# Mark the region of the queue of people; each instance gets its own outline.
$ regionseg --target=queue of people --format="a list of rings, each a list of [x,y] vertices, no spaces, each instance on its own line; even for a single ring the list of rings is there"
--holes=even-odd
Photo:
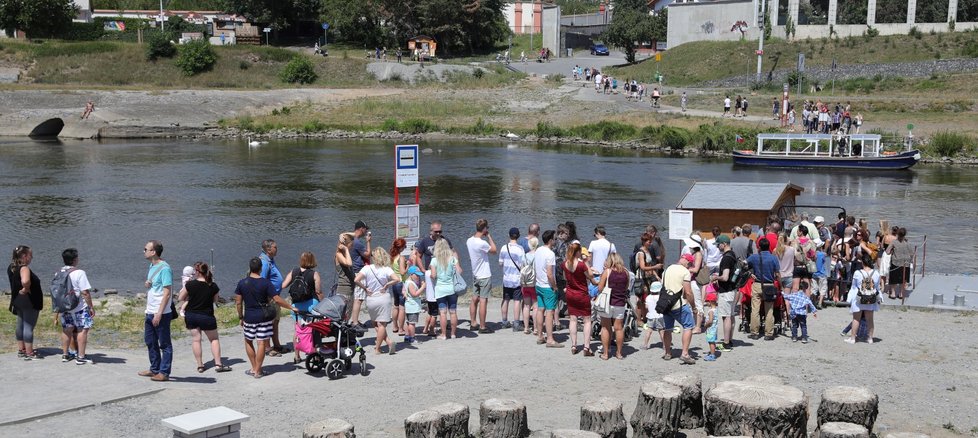
[[[417,344],[419,335],[442,341],[459,337],[458,298],[471,291],[468,328],[480,334],[493,334],[492,325],[533,336],[537,344],[552,348],[564,348],[553,334],[567,328],[571,355],[625,358],[625,321],[633,320],[645,333],[640,348],[649,349],[658,333],[664,361],[673,359],[672,336],[680,333],[680,363],[697,363],[690,351],[693,335],[704,334],[709,353],[703,358],[710,362],[733,349],[737,314],[750,321],[740,327],[753,339],[773,340],[777,331],[791,329],[791,340],[808,343],[807,315],[815,317],[826,301],[847,302],[852,315],[843,332],[846,342],[874,342],[874,315],[884,295],[894,300],[905,298],[912,254],[905,228],[893,227],[871,240],[865,222],[841,213],[835,226],[803,213],[784,221],[775,217],[761,229],[745,224],[726,233],[714,226],[711,237],[696,230],[685,240],[676,262],[668,257],[657,227],[648,225],[626,261],[600,224],[593,229],[593,237],[586,248],[578,236],[575,222],[567,221],[548,231],[532,223],[523,237],[519,228],[509,228],[504,245],[498,246],[485,219],[476,220],[473,235],[465,241],[471,271],[464,268],[440,221],[431,221],[429,233],[408,250],[404,239],[395,239],[390,248],[374,247],[368,225],[358,220],[352,232],[339,234],[334,260],[336,279],[326,291],[313,252],[301,252],[298,265],[284,276],[274,261],[279,249],[274,239],[261,242],[261,252],[249,261],[248,274],[234,288],[235,303],[250,366],[246,374],[261,379],[265,356],[280,356],[290,350],[279,338],[280,308],[291,310],[299,334],[300,313],[313,312],[326,295],[341,294],[351,303],[347,322],[362,329],[361,309],[365,309],[375,333],[375,353],[396,354],[398,343]],[[180,290],[175,294],[170,265],[162,259],[163,243],[151,239],[143,247],[147,268],[144,337],[149,359],[149,368],[138,373],[155,381],[168,381],[172,368],[171,320],[182,317],[189,333],[197,372],[204,372],[203,342],[207,339],[216,373],[232,371],[223,361],[214,310],[220,290],[207,263],[199,262],[185,268]],[[63,265],[52,284],[63,280],[68,297],[55,302],[55,319],[62,329],[62,362],[92,364],[85,351],[96,314],[91,298],[92,288],[75,248],[62,251]],[[13,293],[9,310],[17,314],[16,337],[19,357],[28,361],[40,359],[34,348],[33,335],[44,302],[39,277],[29,268],[34,256],[29,246],[15,247],[7,274]],[[496,325],[486,319],[491,296],[493,264],[489,255],[497,255],[502,275],[501,321]],[[293,363],[301,363],[300,351],[294,351]],[[568,326],[560,323],[566,311]],[[600,333],[592,340],[592,327]]]

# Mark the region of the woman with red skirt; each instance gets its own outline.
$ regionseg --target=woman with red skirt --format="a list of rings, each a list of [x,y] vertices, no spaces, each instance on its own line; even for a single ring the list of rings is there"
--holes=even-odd
[[[578,317],[583,317],[584,344],[583,351],[585,356],[593,356],[590,346],[591,336],[591,298],[588,293],[588,284],[597,284],[588,267],[581,259],[581,247],[580,243],[575,242],[568,245],[565,261],[560,268],[564,270],[564,276],[566,280],[565,297],[567,303],[570,323],[569,329],[572,346],[571,350],[572,354],[578,354],[577,332]]]

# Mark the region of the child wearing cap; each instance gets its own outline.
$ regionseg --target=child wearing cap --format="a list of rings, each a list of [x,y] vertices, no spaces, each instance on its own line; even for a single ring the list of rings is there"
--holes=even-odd
[[[643,349],[649,349],[653,332],[658,332],[661,343],[664,326],[664,321],[662,315],[655,311],[656,304],[659,298],[662,287],[662,282],[652,282],[649,288],[649,293],[645,298],[645,306],[647,310],[647,320],[645,332],[645,337],[642,344]]]
[[[425,282],[421,280],[423,275],[417,266],[411,266],[407,272],[407,279],[404,283],[403,291],[405,299],[404,303],[406,318],[406,334],[403,341],[410,344],[417,342],[415,338],[416,328],[422,308],[422,297],[425,296],[424,291],[426,286]]]
[[[716,292],[708,292],[704,299],[704,319],[706,326],[706,340],[709,344],[710,352],[704,359],[706,361],[716,361],[716,347],[718,327],[718,320],[717,303],[718,297]]]

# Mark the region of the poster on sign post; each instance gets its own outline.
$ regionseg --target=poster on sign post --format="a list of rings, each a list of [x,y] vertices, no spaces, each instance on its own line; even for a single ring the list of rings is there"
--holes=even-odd
[[[400,205],[396,206],[396,237],[405,239],[409,243],[407,247],[412,247],[412,243],[420,239],[420,219],[419,211],[420,209],[418,204],[409,204],[405,205]]]
[[[681,240],[689,237],[693,230],[693,212],[688,210],[669,210],[669,239],[674,240]]]

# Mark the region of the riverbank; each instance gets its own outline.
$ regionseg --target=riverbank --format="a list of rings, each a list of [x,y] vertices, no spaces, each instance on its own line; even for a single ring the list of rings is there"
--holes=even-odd
[[[793,343],[785,336],[772,341],[754,341],[736,333],[734,349],[713,362],[700,361],[691,367],[661,360],[657,337],[651,351],[641,350],[638,339],[627,343],[624,361],[606,361],[569,354],[569,347],[551,350],[535,344],[532,337],[506,330],[483,335],[468,330],[467,311],[460,311],[460,338],[442,342],[421,336],[422,342],[411,347],[399,343],[397,355],[374,355],[372,330],[363,340],[367,350],[368,376],[352,374],[331,382],[321,374],[312,375],[291,363],[291,355],[265,359],[266,378],[254,379],[243,373],[248,366],[238,327],[221,333],[223,362],[234,367],[234,372],[218,374],[210,368],[198,375],[187,338],[176,339],[172,381],[160,384],[135,375],[148,363],[144,347],[90,350],[95,366],[64,364],[51,355],[43,361],[23,362],[10,353],[0,356],[8,394],[36,393],[30,412],[38,416],[37,420],[8,425],[20,411],[8,410],[0,420],[0,434],[11,436],[48,436],[61,434],[68,423],[76,436],[127,437],[136,429],[145,437],[166,437],[172,433],[160,425],[159,419],[221,405],[252,416],[242,427],[242,436],[298,437],[306,424],[329,418],[344,418],[356,426],[358,435],[384,437],[403,436],[403,420],[412,413],[442,402],[457,401],[472,408],[471,429],[477,430],[479,402],[492,397],[514,398],[526,403],[531,431],[577,427],[581,405],[588,400],[606,395],[623,402],[626,415],[634,409],[639,385],[676,371],[694,372],[702,377],[704,390],[721,381],[741,379],[754,374],[773,374],[807,393],[810,402],[808,431],[814,431],[820,393],[832,385],[868,386],[879,394],[880,408],[876,433],[913,432],[951,438],[976,431],[978,414],[971,398],[978,388],[972,364],[978,357],[974,349],[960,349],[960,342],[978,330],[978,322],[972,316],[897,309],[886,306],[876,314],[876,344],[844,344],[837,332],[850,317],[846,309],[825,309],[808,321],[810,344]],[[705,355],[706,344],[701,334],[693,337],[693,354]],[[499,321],[498,300],[492,299],[489,308],[489,321]],[[85,391],[63,391],[65,380],[81,383]],[[702,430],[682,431],[690,438],[706,437]],[[283,324],[283,339],[291,338],[291,324]],[[93,340],[106,334],[98,325],[92,333]],[[557,340],[567,342],[567,330],[556,333]],[[184,331],[179,321],[173,325],[174,333]],[[205,351],[206,366],[211,367],[210,355]],[[54,354],[45,344],[42,353]]]

